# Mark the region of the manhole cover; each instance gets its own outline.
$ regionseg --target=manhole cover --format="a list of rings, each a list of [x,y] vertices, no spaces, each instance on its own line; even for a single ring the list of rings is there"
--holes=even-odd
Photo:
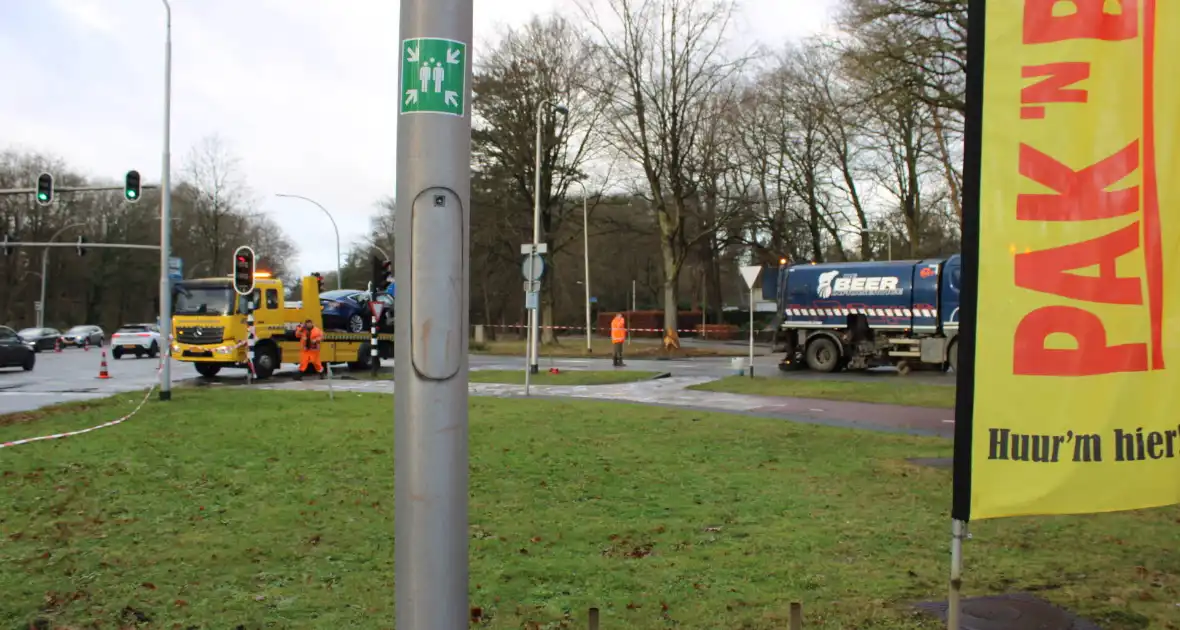
[[[962,599],[962,630],[1102,630],[1097,625],[1050,603],[1026,593],[1017,593],[1004,595]],[[915,605],[917,609],[946,621],[947,602],[924,602]]]
[[[950,469],[953,465],[953,458],[911,458],[906,461],[914,465]]]

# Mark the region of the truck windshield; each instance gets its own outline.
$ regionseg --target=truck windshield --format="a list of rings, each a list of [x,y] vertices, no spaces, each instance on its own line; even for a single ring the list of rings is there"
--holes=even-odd
[[[175,292],[173,315],[227,315],[232,314],[233,302],[233,290],[228,286],[194,286],[176,285]]]

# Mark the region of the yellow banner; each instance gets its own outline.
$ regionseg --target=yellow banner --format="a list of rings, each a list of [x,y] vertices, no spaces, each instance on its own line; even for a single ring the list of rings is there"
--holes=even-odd
[[[1093,513],[1153,507],[1180,502],[1180,80],[1180,2],[1148,0],[988,0],[986,25],[980,197],[978,302],[972,440],[971,519],[1033,514]]]

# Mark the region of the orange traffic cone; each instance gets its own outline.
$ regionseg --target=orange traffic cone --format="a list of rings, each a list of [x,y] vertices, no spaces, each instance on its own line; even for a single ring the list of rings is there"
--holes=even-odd
[[[54,352],[57,353],[62,353],[61,342],[60,336],[59,338],[55,339],[55,343]]]
[[[99,373],[97,378],[102,379],[108,379],[112,378],[109,373],[106,358],[105,349],[103,349],[101,356],[101,361]]]

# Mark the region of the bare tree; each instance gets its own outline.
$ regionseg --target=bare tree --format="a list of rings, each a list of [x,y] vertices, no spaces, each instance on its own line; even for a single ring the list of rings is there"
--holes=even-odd
[[[712,225],[690,234],[689,215],[699,210],[700,181],[694,178],[693,165],[699,158],[699,144],[709,116],[715,112],[709,105],[723,84],[741,68],[745,59],[727,59],[722,48],[735,8],[729,0],[609,0],[609,6],[615,25],[608,24],[591,6],[582,5],[582,11],[597,34],[600,48],[599,93],[609,111],[612,147],[639,168],[647,192],[648,202],[658,224],[662,259],[664,327],[677,329],[679,277],[693,244],[715,230]]]
[[[596,129],[601,113],[587,87],[593,67],[590,61],[594,48],[565,17],[554,16],[543,19],[536,17],[519,29],[508,31],[498,45],[485,57],[473,80],[473,111],[477,120],[473,132],[474,167],[483,174],[482,184],[503,188],[498,193],[504,197],[499,207],[511,206],[507,219],[519,229],[504,234],[513,249],[527,236],[531,241],[534,191],[536,178],[535,153],[537,125],[542,124],[542,152],[540,168],[540,240],[549,244],[549,265],[574,238],[555,239],[573,207],[563,202],[571,182],[585,178],[582,168],[600,150]],[[544,343],[555,342],[553,312],[556,295],[551,273],[547,273],[543,288],[541,310]],[[553,106],[560,104],[569,111],[565,116],[554,116]],[[536,119],[539,110],[544,118]]]
[[[214,134],[204,138],[191,149],[182,171],[181,184],[178,188],[178,231],[188,236],[197,251],[204,249],[200,258],[205,261],[211,274],[228,273],[230,264],[229,255],[238,245],[235,240],[239,237],[245,221],[253,217],[252,200],[240,167],[240,162],[218,135]]]

